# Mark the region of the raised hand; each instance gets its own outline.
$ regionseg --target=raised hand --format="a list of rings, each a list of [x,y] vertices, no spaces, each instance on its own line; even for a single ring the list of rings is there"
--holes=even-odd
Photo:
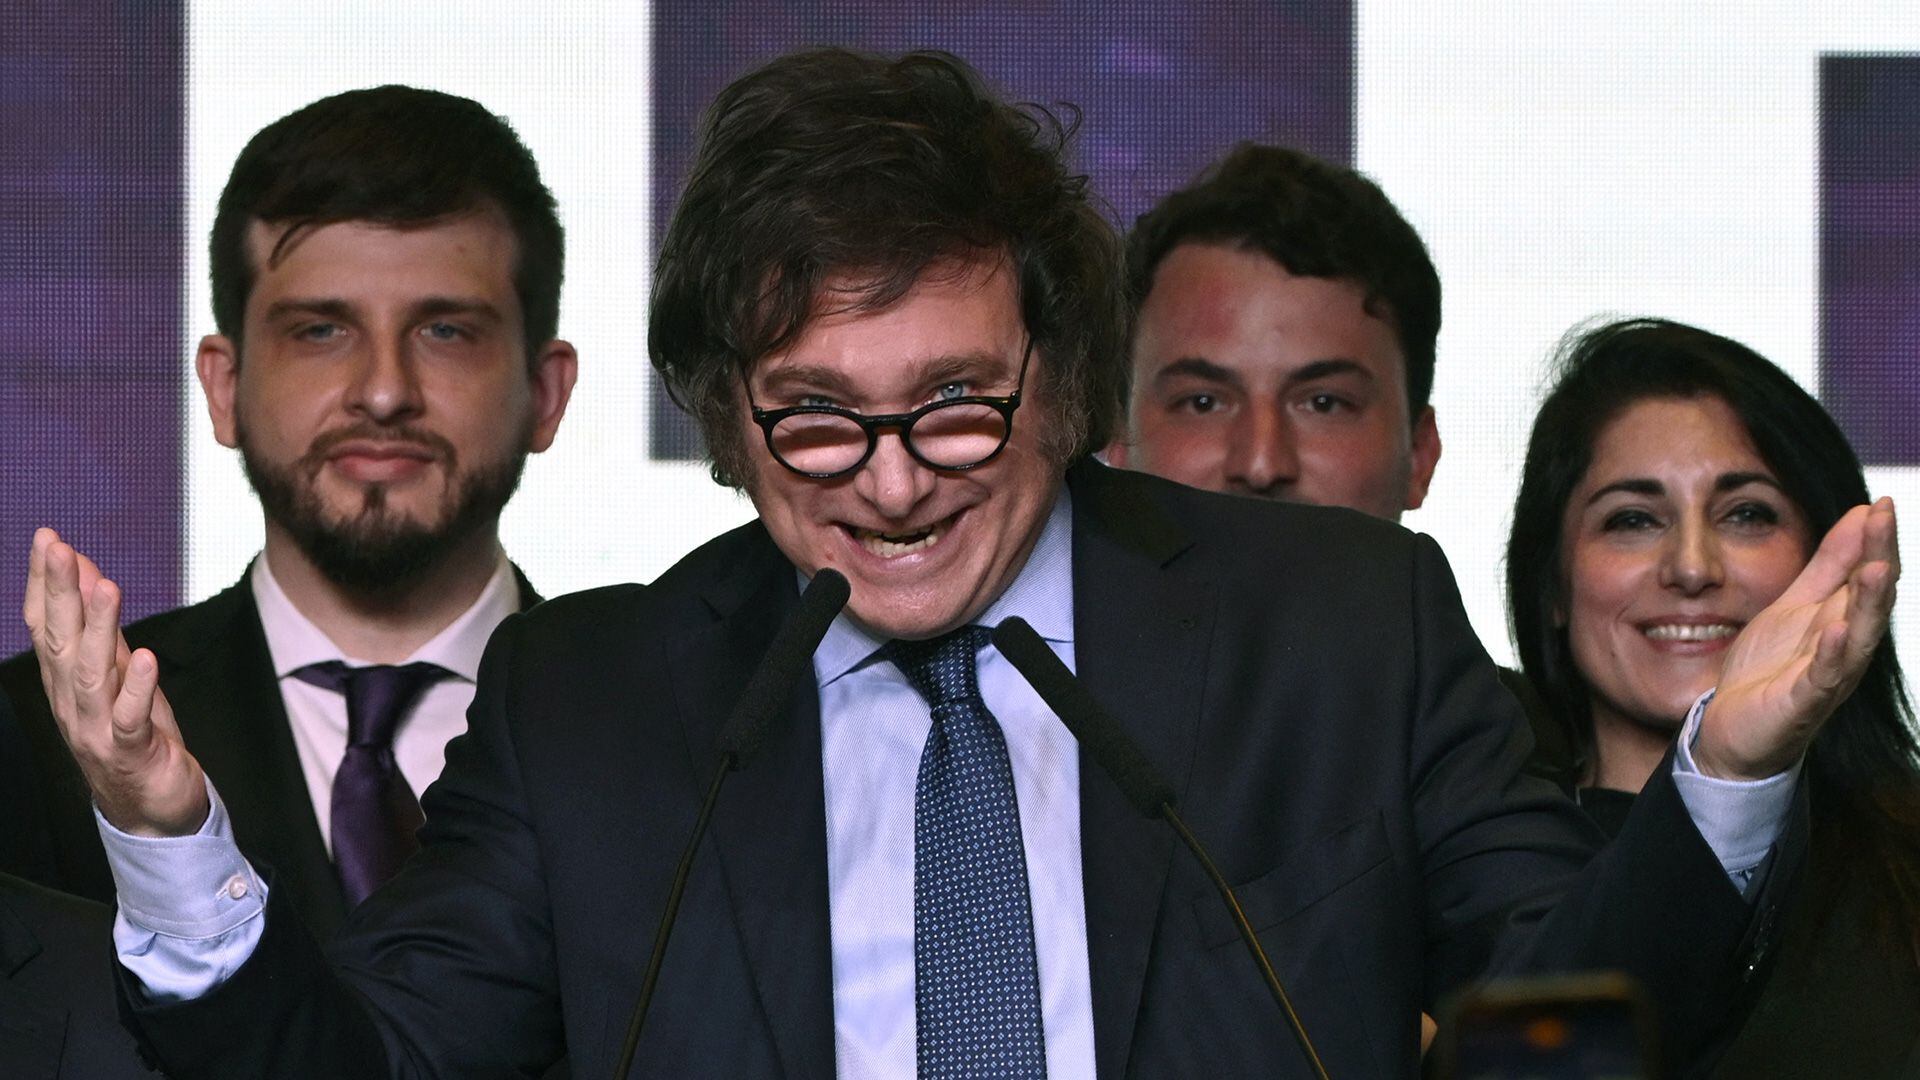
[[[209,809],[202,769],[185,747],[165,696],[158,689],[158,662],[150,650],[129,650],[119,627],[121,595],[117,586],[50,529],[39,529],[33,541],[23,614],[31,635],[45,692],[65,739],[91,789],[100,813],[117,828],[134,835],[165,836],[193,834],[204,823]]]
[[[1729,650],[1714,699],[1706,711],[1693,752],[1695,763],[1707,775],[1740,780],[1761,779],[1784,771],[1803,754],[1823,724],[1855,689],[1889,624],[1899,570],[1895,515],[1891,499],[1883,498],[1870,506],[1856,506],[1836,523],[1792,585],[1744,628]]]

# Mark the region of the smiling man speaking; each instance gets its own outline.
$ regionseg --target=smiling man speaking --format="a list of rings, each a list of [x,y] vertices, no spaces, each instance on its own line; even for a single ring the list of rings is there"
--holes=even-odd
[[[111,587],[86,588],[73,551],[44,542],[35,554],[36,642],[122,868],[171,885],[173,905],[128,914],[126,990],[148,1046],[177,1076],[529,1075],[569,1049],[576,1075],[609,1076],[679,850],[698,810],[720,723],[809,576],[838,569],[853,589],[762,751],[723,792],[692,873],[639,1050],[636,1075],[922,1077],[1305,1075],[1306,1067],[1200,871],[1093,766],[985,633],[1013,615],[1029,623],[1172,781],[1263,938],[1332,1076],[1412,1075],[1420,1010],[1489,967],[1622,966],[1646,982],[1682,1056],[1712,1040],[1771,931],[1774,897],[1797,864],[1790,815],[1800,753],[1884,631],[1895,573],[1891,509],[1851,514],[1785,599],[1749,625],[1721,686],[1607,858],[1588,865],[1592,842],[1573,805],[1522,773],[1521,721],[1470,629],[1433,543],[1361,516],[1227,498],[1095,464],[1124,405],[1124,321],[1115,238],[1062,162],[1065,134],[1047,114],[1002,104],[950,55],[873,58],[830,49],[777,59],[720,94],[664,245],[652,305],[652,359],[708,436],[716,477],[749,493],[760,519],[696,550],[656,582],[559,599],[506,623],[490,645],[469,727],[427,799],[422,852],[358,913],[326,966],[270,886],[266,902],[172,734],[143,653],[115,663]]]

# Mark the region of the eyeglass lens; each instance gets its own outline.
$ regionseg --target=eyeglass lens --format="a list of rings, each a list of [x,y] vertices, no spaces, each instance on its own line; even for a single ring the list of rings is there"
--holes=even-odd
[[[1001,446],[1007,434],[1006,417],[990,404],[958,403],[928,409],[900,433],[918,459],[938,468],[966,468],[989,459]],[[773,429],[771,443],[774,453],[790,467],[806,473],[824,474],[841,472],[857,466],[868,452],[868,437],[861,424],[849,417],[826,413],[800,413],[783,418]]]

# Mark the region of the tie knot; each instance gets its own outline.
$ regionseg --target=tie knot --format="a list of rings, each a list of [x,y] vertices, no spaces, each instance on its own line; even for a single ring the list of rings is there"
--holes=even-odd
[[[452,673],[436,664],[419,662],[403,665],[350,666],[340,661],[326,661],[297,669],[292,675],[302,681],[340,693],[345,697],[348,716],[348,741],[350,746],[386,748],[390,746],[401,719],[427,688]]]
[[[977,652],[989,641],[990,633],[985,627],[969,625],[936,638],[922,641],[895,640],[888,647],[888,657],[932,708],[960,701],[980,700],[976,666]]]

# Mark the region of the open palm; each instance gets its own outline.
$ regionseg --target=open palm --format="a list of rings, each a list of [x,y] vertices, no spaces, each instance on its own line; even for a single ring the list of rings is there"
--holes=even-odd
[[[1895,515],[1890,498],[1853,508],[1827,533],[1815,555],[1788,589],[1744,628],[1729,650],[1714,699],[1703,718],[1692,756],[1704,773],[1729,779],[1761,779],[1786,770],[1803,754],[1820,728],[1858,684],[1889,623],[1899,569]]]

